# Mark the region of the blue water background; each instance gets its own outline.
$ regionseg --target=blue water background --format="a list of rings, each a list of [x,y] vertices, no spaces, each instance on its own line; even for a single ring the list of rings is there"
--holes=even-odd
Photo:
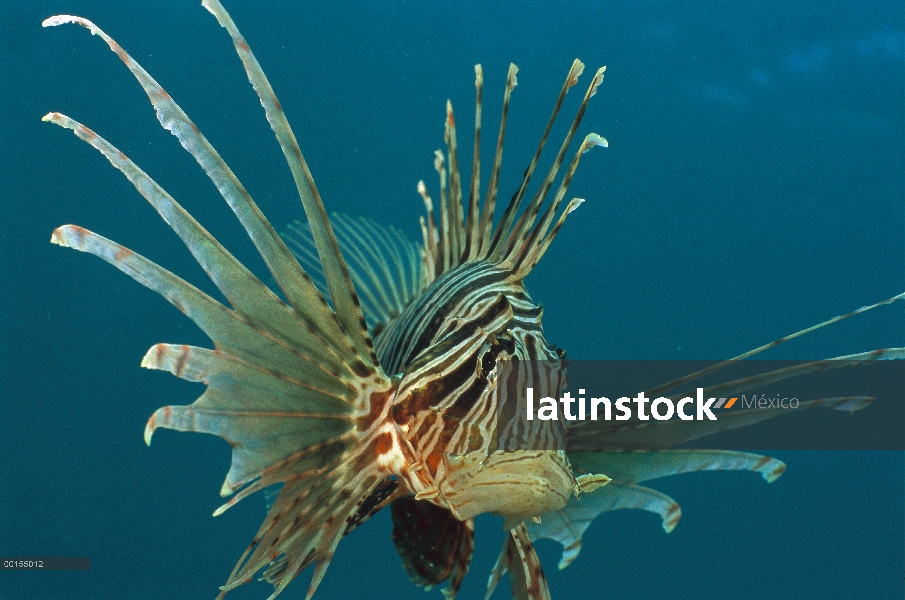
[[[267,73],[287,113],[329,210],[370,216],[418,238],[419,178],[438,196],[432,152],[442,145],[445,99],[456,107],[463,166],[470,164],[475,62],[485,67],[483,180],[488,175],[508,61],[521,67],[513,97],[501,185],[503,202],[519,184],[573,57],[588,65],[550,139],[555,149],[595,68],[607,64],[606,77],[579,130],[607,136],[611,147],[586,154],[569,195],[588,199],[571,217],[528,284],[533,297],[544,304],[547,337],[578,358],[725,358],[842,313],[905,291],[905,23],[901,2],[664,2],[356,3],[228,2],[227,6]],[[0,282],[0,555],[88,555],[90,572],[0,573],[0,599],[213,598],[264,516],[263,498],[253,496],[219,518],[212,518],[230,450],[219,438],[160,431],[149,449],[141,439],[146,418],[161,404],[190,404],[203,387],[138,367],[143,353],[156,342],[211,345],[193,324],[166,302],[98,259],[48,244],[53,227],[73,222],[121,242],[211,292],[213,287],[182,245],[131,185],[92,148],[40,117],[58,110],[92,127],[145,169],[243,261],[264,278],[263,264],[214,188],[176,139],[160,128],[141,88],[105,44],[75,25],[41,30],[41,19],[63,12],[94,19],[161,83],[212,141],[277,227],[303,215],[288,171],[225,31],[195,2],[127,3],[60,0],[4,3],[0,9],[2,94]],[[583,553],[569,569],[557,571],[558,545],[548,540],[537,544],[555,598],[901,598],[903,594],[903,455],[899,452],[778,452],[789,470],[770,486],[751,473],[707,473],[663,479],[653,485],[681,502],[685,516],[669,536],[654,515],[631,510],[605,514],[586,533]],[[427,598],[409,583],[389,539],[390,517],[382,513],[341,543],[318,598]],[[905,343],[905,309],[893,305],[833,326],[770,352],[769,358],[821,358]],[[461,598],[480,597],[503,536],[497,519],[479,518],[475,558]],[[230,598],[264,598],[272,588],[258,582],[231,593]],[[307,586],[305,573],[282,597],[302,598]]]

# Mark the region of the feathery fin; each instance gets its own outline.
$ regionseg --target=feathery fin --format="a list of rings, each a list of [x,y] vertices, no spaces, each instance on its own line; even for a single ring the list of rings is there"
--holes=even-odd
[[[311,305],[322,303],[322,298],[245,189],[220,156],[194,124],[158,83],[111,38],[92,22],[81,17],[66,15],[47,18],[43,23],[44,27],[72,23],[80,25],[104,40],[131,72],[147,94],[163,127],[177,137],[185,149],[195,158],[234,212],[251,238],[275,279],[292,306],[299,310]],[[338,327],[335,315],[332,319],[323,319],[326,335],[334,339],[340,339],[330,328]],[[355,355],[351,352],[346,352],[346,359]],[[364,359],[369,360],[366,352]]]
[[[465,231],[465,247],[463,253],[463,263],[477,258],[480,247],[479,212],[480,180],[480,143],[483,82],[483,74],[480,63],[475,68],[476,79],[475,84],[476,89],[475,112],[475,129],[471,183],[469,197],[469,206]]]
[[[463,206],[460,171],[458,165],[458,153],[455,120],[451,101],[447,99],[446,110],[447,115],[444,136],[447,147],[447,155],[449,159],[449,205],[450,215],[449,219],[450,227],[450,258],[452,267],[461,264],[465,233],[464,229]]]
[[[458,151],[454,116],[451,104],[448,100],[444,139],[447,145],[448,169],[442,151],[436,151],[435,166],[440,178],[440,218],[435,243],[432,222],[432,203],[423,182],[419,182],[418,191],[424,200],[428,213],[422,226],[424,241],[425,286],[444,273],[464,263],[485,260],[506,264],[516,278],[524,278],[542,257],[567,216],[581,201],[572,200],[550,230],[582,154],[594,146],[607,146],[606,140],[595,134],[588,135],[570,165],[554,199],[537,225],[537,216],[557,175],[565,154],[584,115],[588,101],[594,95],[603,78],[604,68],[598,70],[585,95],[569,130],[542,185],[525,210],[519,215],[522,200],[568,90],[576,84],[585,66],[578,60],[574,60],[537,148],[519,187],[495,228],[493,224],[511,92],[516,85],[518,68],[512,63],[508,72],[501,120],[494,161],[483,206],[479,208],[480,182],[480,140],[483,86],[483,73],[480,65],[476,65],[475,137],[467,221],[463,215],[462,188],[458,162]],[[447,172],[449,178],[448,195],[446,183]]]
[[[517,77],[518,67],[514,64],[510,64],[506,83],[500,127],[494,160],[483,209],[480,220],[480,250],[478,256],[485,257],[490,244],[502,160],[505,135],[511,92],[517,84]]]
[[[158,343],[146,355],[141,365],[207,384],[207,391],[191,405],[162,407],[151,416],[144,431],[147,444],[158,427],[216,434],[233,446],[232,464],[220,494],[236,494],[214,513],[219,515],[244,497],[263,488],[284,484],[258,533],[221,589],[225,592],[251,580],[254,574],[283,556],[286,565],[273,580],[275,598],[307,565],[315,566],[307,597],[314,593],[332,558],[334,549],[371,494],[386,478],[378,460],[385,451],[393,386],[377,364],[354,290],[315,189],[298,184],[309,216],[335,312],[330,307],[222,159],[168,94],[104,32],[84,18],[62,15],[45,20],[45,26],[76,22],[102,38],[127,66],[147,93],[162,125],[173,133],[204,169],[246,229],[292,306],[287,306],[249,272],[161,188],[114,147],[82,125],[53,112],[45,119],[70,129],[101,152],[117,168],[123,172],[183,240],[233,306],[228,308],[173,274],[128,249],[80,227],[68,225],[54,230],[51,242],[96,255],[163,296],[193,320],[215,344],[215,350]],[[209,0],[204,3],[228,29],[267,111],[282,146],[294,141],[260,68],[219,3]],[[409,293],[416,277],[410,273],[392,293],[396,300]],[[301,168],[310,179],[299,152],[298,161],[289,163],[295,176]]]
[[[347,258],[349,271],[356,288],[359,292],[364,315],[373,337],[383,330],[422,290],[422,250],[419,245],[410,241],[395,227],[386,228],[365,217],[353,218],[333,212],[332,217],[334,228],[342,253]],[[307,224],[296,221],[290,224],[281,235],[293,253],[311,275],[319,290],[326,287],[317,257],[310,228]]]
[[[566,93],[573,86],[584,69],[584,65],[580,60],[576,59],[571,67],[557,100],[550,118],[546,126],[534,155],[523,177],[522,183],[508,205],[493,236],[490,249],[490,255],[498,259],[503,258],[500,254],[510,232],[510,228],[531,178],[547,139],[564,100]]]
[[[119,170],[126,176],[184,242],[198,262],[237,312],[244,318],[274,336],[283,338],[314,358],[333,363],[341,363],[340,356],[348,358],[351,348],[347,343],[334,347],[330,336],[337,337],[340,331],[334,315],[321,299],[297,311],[287,306],[240,263],[172,197],[122,153],[103,138],[83,125],[60,113],[50,113],[41,119],[72,130],[78,137],[98,150]]]
[[[506,242],[507,256],[512,258],[517,262],[530,250],[531,244],[524,243],[529,229],[535,221],[538,213],[553,183],[570,144],[582,120],[593,91],[599,86],[603,78],[605,66],[597,71],[588,89],[554,160],[542,185],[511,231]],[[546,223],[549,223],[566,192],[577,169],[581,156],[594,145],[607,146],[605,140],[595,134],[589,134],[577,152],[566,173],[553,203],[548,207]],[[525,276],[529,271],[520,270],[520,275]],[[539,231],[545,227],[538,227]]]
[[[323,267],[328,288],[337,316],[358,352],[369,359],[372,365],[377,363],[356,293],[323,204],[309,169],[290,126],[270,84],[253,53],[228,14],[218,0],[203,0],[201,5],[217,18],[219,24],[228,31],[252,85],[259,97],[267,118],[285,156],[306,213]]]
[[[652,452],[570,452],[570,461],[577,472],[597,473],[604,472],[613,480],[605,486],[570,499],[565,508],[542,515],[541,523],[525,523],[532,540],[550,538],[562,544],[563,552],[557,568],[563,569],[573,562],[580,552],[582,545],[582,535],[594,519],[604,512],[620,509],[640,509],[659,514],[664,532],[669,533],[674,529],[682,514],[678,503],[660,492],[638,485],[643,482],[675,474],[716,470],[746,470],[759,473],[769,484],[784,472],[786,466],[780,461],[764,456],[743,452],[712,450],[667,450]]]

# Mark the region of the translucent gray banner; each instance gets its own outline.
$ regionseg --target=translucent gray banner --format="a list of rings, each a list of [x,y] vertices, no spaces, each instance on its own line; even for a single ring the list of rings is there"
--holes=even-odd
[[[513,360],[501,366],[492,393],[497,402],[497,443],[499,450],[548,449],[621,451],[678,448],[745,450],[905,450],[905,360],[882,360],[883,352],[822,361],[742,361],[730,364],[701,361],[578,361],[546,362]]]

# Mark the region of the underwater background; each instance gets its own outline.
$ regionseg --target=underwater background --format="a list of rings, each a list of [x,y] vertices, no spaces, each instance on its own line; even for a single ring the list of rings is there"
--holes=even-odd
[[[608,69],[579,132],[605,135],[611,145],[585,156],[568,196],[586,197],[527,283],[533,298],[544,304],[547,339],[583,359],[722,359],[905,290],[905,18],[901,2],[535,2],[327,3],[226,1],[228,9],[268,75],[299,140],[328,210],[371,217],[420,240],[418,179],[439,197],[432,150],[442,147],[445,99],[453,100],[466,178],[474,107],[474,63],[484,68],[483,177],[487,182],[508,63],[520,66],[509,118],[499,197],[504,203],[519,184],[573,58],[584,60],[587,72],[567,100],[540,167],[545,170],[596,67]],[[95,21],[154,76],[211,140],[277,229],[303,215],[287,167],[226,33],[197,2],[6,1],[0,7],[3,233],[0,245],[0,556],[90,556],[89,572],[0,572],[0,599],[213,598],[264,518],[264,497],[256,494],[217,519],[211,517],[229,461],[229,446],[217,437],[159,431],[150,449],[141,440],[145,421],[159,405],[192,403],[203,387],[138,367],[144,352],[156,342],[211,345],[201,332],[167,302],[100,260],[49,244],[51,229],[67,222],[82,225],[142,253],[209,292],[213,287],[177,238],[120,173],[72,133],[39,121],[49,110],[65,113],[109,140],[152,176],[248,266],[262,277],[267,273],[237,221],[191,157],[160,127],[143,91],[109,48],[77,25],[42,30],[40,22],[51,14],[77,14]],[[703,473],[663,479],[655,486],[681,503],[684,515],[673,533],[664,535],[657,516],[639,511],[606,512],[585,532],[583,553],[568,569],[556,571],[561,547],[547,539],[536,544],[555,598],[903,598],[905,462],[901,451],[771,452],[789,468],[770,486],[753,473]],[[428,598],[409,582],[389,538],[390,520],[386,510],[341,543],[317,598]],[[899,303],[850,319],[775,349],[763,357],[814,359],[905,344],[905,308]],[[481,597],[503,537],[498,518],[478,518],[475,557],[459,597]],[[273,588],[258,582],[232,592],[228,598],[265,598]],[[303,598],[310,570],[281,595]],[[509,597],[505,581],[494,598]]]

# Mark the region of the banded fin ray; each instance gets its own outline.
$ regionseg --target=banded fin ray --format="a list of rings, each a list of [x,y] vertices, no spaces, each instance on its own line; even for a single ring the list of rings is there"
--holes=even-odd
[[[157,427],[212,433],[224,438],[233,446],[232,464],[220,493],[227,496],[246,484],[245,488],[214,513],[218,515],[251,493],[282,481],[284,485],[259,532],[229,578],[224,591],[248,581],[282,552],[290,562],[281,579],[275,581],[275,596],[311,562],[318,562],[309,592],[309,598],[323,576],[348,519],[353,517],[366,497],[385,478],[375,467],[369,444],[375,433],[357,429],[356,424],[371,407],[364,401],[390,393],[389,381],[379,372],[354,380],[336,375],[317,388],[310,361],[194,287],[145,258],[88,230],[69,225],[55,229],[52,242],[96,255],[163,296],[193,320],[219,347],[215,350],[159,344],[147,352],[142,366],[167,370],[185,379],[206,382],[209,390],[191,406],[168,406],[157,410],[146,426],[145,439],[148,443]]]
[[[110,37],[92,22],[81,17],[66,15],[61,15],[45,19],[44,27],[72,23],[80,25],[103,39],[135,77],[148,96],[162,126],[173,134],[204,170],[240,221],[243,227],[249,235],[290,304],[297,309],[322,302],[322,298],[251,197],[220,156],[194,124],[163,88]],[[338,319],[334,314],[333,319],[324,319],[324,326],[328,327]],[[336,335],[329,336],[338,339]]]
[[[89,128],[60,113],[50,113],[42,119],[71,130],[80,138],[102,153],[116,168],[122,172],[184,242],[194,257],[241,317],[270,334],[283,340],[335,370],[345,365],[344,360],[352,360],[354,355],[350,344],[343,339],[334,315],[322,298],[296,310],[286,305],[231,254],[177,202],[124,154]],[[317,295],[317,290],[311,290],[313,296]],[[338,344],[334,343],[335,338],[342,341]]]
[[[304,380],[328,393],[354,400],[355,388],[339,375],[326,372],[309,357],[262,329],[256,327],[241,316],[175,275],[129,249],[78,226],[65,225],[54,230],[51,241],[55,244],[93,254],[108,262],[140,283],[158,293],[191,319],[215,344],[219,352],[231,355],[251,363],[265,363],[269,369]]]
[[[539,212],[562,164],[569,146],[581,122],[590,99],[596,92],[603,79],[605,66],[595,74],[550,170],[540,188],[517,222],[509,233],[506,243],[506,254],[515,260],[522,277],[526,276],[541,257],[533,257],[540,249],[540,245],[550,245],[545,236],[550,224],[566,193],[579,164],[582,155],[595,146],[608,147],[608,141],[594,133],[588,134],[570,162],[556,195],[541,219],[537,220]],[[572,204],[562,215],[568,215],[578,205]],[[553,235],[559,231],[557,227]]]
[[[553,110],[530,163],[525,172],[521,183],[502,216],[499,225],[494,232],[491,243],[491,253],[495,254],[498,248],[506,244],[506,239],[538,162],[551,130],[561,108],[566,95],[570,88],[577,84],[578,79],[584,70],[585,66],[580,60],[576,59],[573,63],[568,73]],[[551,170],[556,167],[555,163]]]
[[[292,130],[271,86],[260,65],[229,15],[218,0],[203,0],[201,5],[214,15],[218,21],[229,33],[251,84],[258,95],[268,120],[287,161],[308,219],[324,272],[326,281],[337,317],[359,353],[367,356],[374,365],[378,364],[351,278],[315,183]],[[280,240],[279,249],[290,252]]]
[[[475,84],[476,89],[475,112],[475,126],[473,148],[473,156],[471,174],[471,183],[469,193],[468,223],[463,224],[463,228],[466,233],[463,252],[463,260],[467,262],[474,259],[477,255],[481,245],[479,224],[480,168],[480,148],[483,88],[483,70],[479,63],[475,68],[476,79]]]
[[[517,78],[518,66],[510,64],[507,76],[501,119],[493,165],[478,229],[477,234],[480,244],[477,256],[485,255],[491,244],[491,238],[498,188],[507,120],[510,100],[512,91],[517,84]]]

